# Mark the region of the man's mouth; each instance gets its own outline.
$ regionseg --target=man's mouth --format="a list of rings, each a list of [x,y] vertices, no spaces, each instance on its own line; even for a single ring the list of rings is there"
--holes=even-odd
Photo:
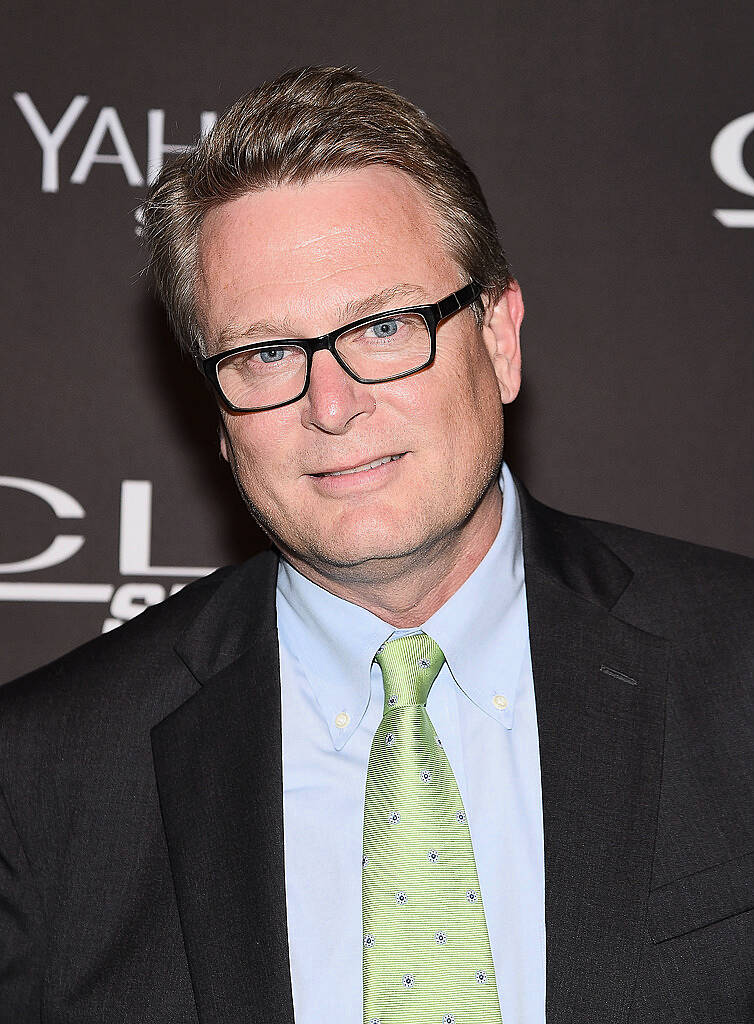
[[[402,458],[405,453],[386,456],[362,465],[346,469],[329,471],[313,474],[315,476],[320,477],[339,476],[355,474],[378,468],[380,466]]]

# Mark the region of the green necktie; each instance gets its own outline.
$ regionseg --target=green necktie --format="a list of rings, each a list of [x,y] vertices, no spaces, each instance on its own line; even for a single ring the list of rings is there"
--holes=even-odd
[[[374,1024],[502,1024],[490,946],[466,814],[452,770],[425,709],[428,693],[444,662],[443,652],[427,634],[419,633],[391,640],[381,647],[375,658],[382,671],[385,690],[384,714],[373,741],[368,764],[365,800],[362,896],[363,900],[364,1023]]]

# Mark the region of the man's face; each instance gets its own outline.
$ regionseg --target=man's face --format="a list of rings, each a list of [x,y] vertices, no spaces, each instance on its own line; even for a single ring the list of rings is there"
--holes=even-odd
[[[314,354],[309,391],[300,401],[282,408],[255,413],[223,414],[225,434],[221,447],[259,521],[289,557],[335,579],[379,578],[397,564],[451,543],[469,527],[480,504],[490,499],[502,451],[502,402],[514,398],[518,385],[518,292],[514,287],[481,330],[469,308],[438,326],[436,361],[428,368],[402,380],[367,386],[350,379],[327,350]],[[246,343],[245,330],[256,324],[253,340],[319,336],[363,315],[409,305],[435,302],[468,283],[456,264],[447,256],[435,213],[407,176],[386,166],[373,167],[251,194],[219,206],[206,217],[200,237],[201,273],[199,297],[205,320],[209,354]],[[399,457],[374,469],[339,475],[333,473],[366,465],[387,456]],[[363,306],[364,301],[389,289],[392,295],[376,305]],[[279,325],[260,338],[258,324]]]

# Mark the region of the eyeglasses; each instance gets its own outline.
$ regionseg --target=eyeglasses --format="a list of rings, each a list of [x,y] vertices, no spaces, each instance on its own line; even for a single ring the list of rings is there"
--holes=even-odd
[[[314,352],[327,349],[350,377],[362,384],[376,384],[401,379],[428,367],[435,358],[437,328],[440,322],[472,304],[483,292],[482,286],[473,281],[435,304],[412,306],[384,312],[360,319],[314,339],[289,339],[250,344],[228,350],[202,360],[202,370],[227,408],[234,412],[253,412],[278,408],[295,402],[304,396],[309,386]]]

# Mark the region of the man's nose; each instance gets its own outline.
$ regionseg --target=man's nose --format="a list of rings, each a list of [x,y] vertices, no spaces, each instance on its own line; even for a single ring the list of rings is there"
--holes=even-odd
[[[305,426],[333,434],[345,433],[357,417],[371,414],[375,407],[371,386],[360,384],[348,375],[329,351],[319,351],[313,356],[309,389],[301,402],[302,422]]]

